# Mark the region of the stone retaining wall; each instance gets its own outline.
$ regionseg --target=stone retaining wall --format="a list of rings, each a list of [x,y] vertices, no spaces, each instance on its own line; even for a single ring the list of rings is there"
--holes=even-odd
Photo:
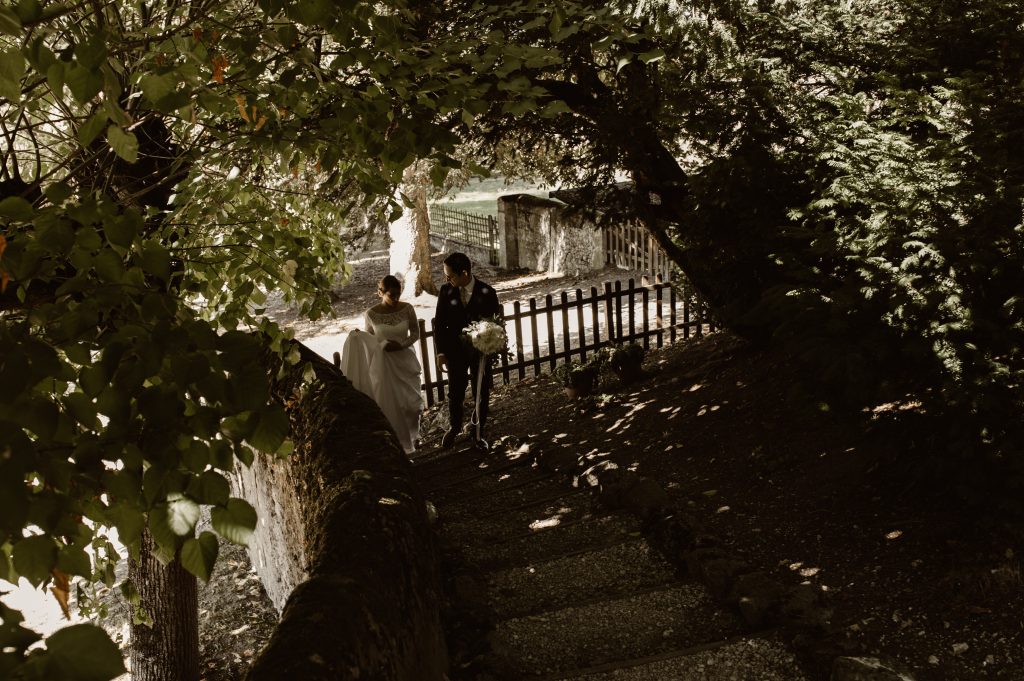
[[[318,379],[303,386],[300,370],[293,370],[275,387],[279,398],[288,406],[296,450],[287,461],[263,456],[235,479],[236,492],[251,502],[260,514],[259,529],[250,553],[274,603],[283,610],[281,622],[246,676],[249,681],[369,679],[384,681],[441,681],[447,670],[447,656],[440,616],[442,597],[438,554],[423,498],[412,481],[410,466],[381,412],[370,399],[357,391],[334,367],[305,350],[302,358],[313,362]]]

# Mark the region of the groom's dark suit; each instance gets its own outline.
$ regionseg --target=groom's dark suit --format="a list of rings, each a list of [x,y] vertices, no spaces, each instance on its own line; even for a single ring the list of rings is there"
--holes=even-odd
[[[472,292],[467,304],[463,304],[460,288],[447,283],[440,288],[434,324],[436,353],[445,355],[449,380],[448,407],[451,427],[457,431],[461,428],[463,417],[463,405],[467,385],[472,385],[475,394],[480,355],[462,335],[463,329],[473,322],[502,316],[502,309],[492,286],[475,278]],[[489,412],[490,362],[486,366],[481,395],[480,411],[481,431]]]

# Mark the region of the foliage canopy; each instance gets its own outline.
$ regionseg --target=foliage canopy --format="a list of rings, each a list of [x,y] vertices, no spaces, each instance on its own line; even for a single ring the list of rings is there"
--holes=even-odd
[[[166,559],[178,553],[189,570],[206,579],[217,556],[210,535],[194,536],[199,506],[212,505],[215,531],[243,543],[255,522],[251,507],[231,497],[224,474],[259,450],[288,454],[288,421],[269,395],[260,357],[268,350],[298,361],[286,338],[261,315],[267,292],[281,288],[312,316],[325,312],[328,285],[343,270],[338,226],[389,206],[404,169],[424,158],[437,185],[466,157],[486,166],[517,151],[569,186],[605,187],[624,171],[635,190],[592,193],[606,216],[641,218],[729,327],[751,336],[783,338],[818,356],[835,378],[876,399],[885,376],[900,395],[911,385],[930,406],[958,416],[965,447],[1019,437],[1024,309],[1017,279],[1024,263],[1022,231],[1024,103],[1023,9],[1011,0],[677,1],[518,0],[492,4],[468,0],[363,3],[297,0],[81,3],[23,0],[0,6],[0,130],[4,138],[0,208],[0,572],[39,584],[71,575],[111,581],[116,552],[100,528],[114,528],[130,552],[148,526]],[[78,628],[29,655],[34,638],[5,607],[0,628],[0,670],[30,679],[65,671],[61,661],[96,634]]]

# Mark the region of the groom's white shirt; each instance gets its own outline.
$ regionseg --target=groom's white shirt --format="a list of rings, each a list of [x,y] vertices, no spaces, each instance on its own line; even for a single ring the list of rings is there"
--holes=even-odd
[[[471,275],[469,281],[464,287],[460,288],[460,296],[463,306],[467,306],[470,299],[476,283],[475,277]]]

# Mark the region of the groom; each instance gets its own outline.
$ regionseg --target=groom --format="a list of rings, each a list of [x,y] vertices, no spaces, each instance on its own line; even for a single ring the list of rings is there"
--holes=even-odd
[[[475,397],[477,386],[480,353],[473,348],[461,331],[473,322],[502,316],[502,310],[493,287],[474,278],[470,259],[464,253],[454,252],[445,258],[443,268],[447,283],[440,288],[434,324],[435,341],[439,369],[447,370],[449,378],[448,408],[450,425],[442,440],[442,447],[451,447],[462,427],[464,398],[467,385],[472,385]],[[478,445],[486,449],[487,444],[482,435],[488,413],[489,391],[491,376],[490,362],[486,362],[481,389],[480,412],[480,428],[481,438]]]

